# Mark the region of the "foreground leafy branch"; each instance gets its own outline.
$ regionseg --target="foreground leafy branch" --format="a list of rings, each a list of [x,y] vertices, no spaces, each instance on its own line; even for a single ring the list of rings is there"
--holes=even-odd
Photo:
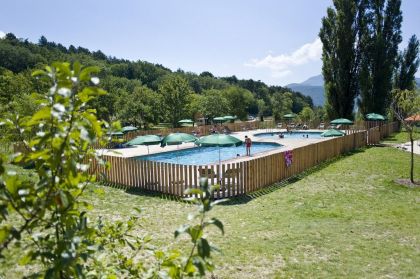
[[[5,251],[12,248],[18,249],[22,256],[18,264],[37,266],[31,277],[64,278],[101,278],[140,277],[151,278],[164,277],[181,278],[185,276],[201,276],[215,268],[210,261],[210,252],[214,250],[203,236],[204,229],[213,223],[223,231],[223,224],[215,218],[206,221],[206,215],[216,203],[211,202],[212,190],[204,181],[201,189],[192,190],[186,194],[197,195],[191,200],[200,205],[198,225],[184,227],[176,232],[175,236],[185,233],[189,234],[193,243],[191,251],[185,258],[177,251],[160,251],[150,245],[151,237],[138,235],[135,231],[141,220],[136,215],[125,221],[109,223],[100,219],[95,223],[88,222],[88,211],[94,207],[83,199],[85,191],[96,179],[87,171],[91,166],[92,160],[96,160],[99,164],[108,167],[92,147],[96,142],[105,143],[109,124],[97,119],[95,110],[89,108],[89,102],[107,93],[98,87],[99,79],[95,76],[100,70],[95,67],[83,67],[78,63],[55,63],[44,70],[33,72],[34,76],[52,85],[47,94],[32,94],[39,108],[32,116],[1,121],[2,125],[8,125],[10,129],[15,129],[26,147],[26,152],[14,154],[12,163],[32,167],[36,178],[29,180],[22,179],[16,172],[6,171],[3,166],[7,160],[4,155],[0,157],[0,256],[4,257]],[[144,251],[152,251],[152,260],[141,253]]]

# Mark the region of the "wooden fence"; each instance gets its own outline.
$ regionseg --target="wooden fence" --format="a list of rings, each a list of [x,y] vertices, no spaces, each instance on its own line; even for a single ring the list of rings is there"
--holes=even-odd
[[[232,197],[249,193],[261,189],[274,183],[295,175],[324,161],[350,151],[367,145],[367,131],[361,131],[344,136],[298,148],[292,150],[292,164],[287,168],[285,161],[285,151],[279,152],[259,158],[251,159],[246,161],[234,163],[223,163],[219,170],[219,165],[208,165],[198,166],[174,164],[140,160],[110,156],[106,156],[102,158],[110,164],[110,169],[106,170],[92,161],[91,169],[99,180],[107,183],[132,187],[178,196],[184,196],[184,191],[188,188],[198,188],[200,177],[206,177],[211,184],[220,183],[221,189],[215,193],[215,198],[221,198]]]

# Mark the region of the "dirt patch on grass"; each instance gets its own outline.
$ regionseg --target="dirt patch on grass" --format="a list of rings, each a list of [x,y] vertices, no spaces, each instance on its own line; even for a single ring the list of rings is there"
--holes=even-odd
[[[396,179],[395,182],[396,183],[399,185],[405,186],[409,188],[420,188],[420,181],[416,181],[413,183],[408,179]]]

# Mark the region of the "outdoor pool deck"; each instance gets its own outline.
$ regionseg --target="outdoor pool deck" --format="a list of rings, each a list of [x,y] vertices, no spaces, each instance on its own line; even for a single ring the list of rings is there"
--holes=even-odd
[[[253,142],[269,142],[281,144],[283,146],[267,151],[258,153],[253,155],[251,150],[251,156],[241,156],[228,160],[222,161],[225,163],[240,162],[249,160],[254,158],[258,158],[280,152],[297,148],[319,142],[328,140],[332,138],[272,138],[254,137],[255,134],[265,133],[286,132],[286,129],[259,129],[255,130],[252,130],[240,132],[234,132],[230,134],[244,141],[246,136],[250,137]],[[128,158],[148,155],[148,151],[147,146],[135,146],[135,147],[116,149],[101,149],[97,150],[98,153],[104,155]],[[150,154],[166,152],[195,147],[195,143],[185,143],[178,146],[177,145],[169,146],[162,148],[158,145],[153,145],[149,146]],[[323,130],[304,130],[304,132],[323,132]],[[245,149],[244,144],[241,148]],[[223,147],[220,151],[223,152]]]

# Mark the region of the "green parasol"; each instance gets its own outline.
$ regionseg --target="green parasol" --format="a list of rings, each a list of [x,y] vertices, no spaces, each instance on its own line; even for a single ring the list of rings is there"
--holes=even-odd
[[[219,147],[219,172],[221,175],[221,164],[220,147],[238,146],[242,145],[242,141],[239,139],[235,137],[229,135],[221,134],[214,134],[202,137],[198,140],[196,142],[197,145],[205,147],[212,147],[216,146]]]
[[[297,116],[295,114],[291,113],[289,114],[287,114],[283,115],[283,118],[290,119],[294,118]]]
[[[122,128],[122,132],[124,133],[132,131],[134,131],[138,130],[138,128],[133,126],[126,126]]]
[[[134,139],[133,139],[126,143],[126,145],[130,146],[137,145],[143,145],[147,146],[148,152],[149,155],[149,145],[157,145],[161,143],[161,139],[159,136],[153,135],[146,135],[144,136],[139,136]]]
[[[212,121],[220,122],[224,122],[228,120],[223,117],[216,117],[212,119],[214,120]]]
[[[371,121],[386,121],[386,119],[383,115],[374,113],[368,113],[370,114],[366,114],[366,120]]]
[[[177,145],[177,149],[178,149],[180,144],[188,142],[193,142],[197,141],[197,138],[194,136],[189,134],[183,133],[171,133],[163,138],[161,142],[161,147],[163,147],[169,145]],[[178,160],[178,155],[177,157],[177,162]]]
[[[353,123],[354,122],[348,119],[342,118],[338,118],[340,119],[336,119],[330,122],[330,124],[338,125],[342,124],[340,125],[352,125]]]
[[[171,133],[163,138],[161,142],[161,147],[163,147],[167,145],[178,145],[187,142],[194,142],[198,139],[192,135],[184,133]]]
[[[344,134],[344,133],[338,130],[334,129],[331,129],[326,131],[321,134],[322,137],[330,137],[343,136]]]
[[[108,131],[107,135],[112,136],[118,136],[116,137],[124,136],[124,133],[122,132],[111,132],[109,133]]]
[[[183,119],[179,121],[178,122],[178,123],[185,124],[190,124],[194,123],[194,121],[190,119]]]

